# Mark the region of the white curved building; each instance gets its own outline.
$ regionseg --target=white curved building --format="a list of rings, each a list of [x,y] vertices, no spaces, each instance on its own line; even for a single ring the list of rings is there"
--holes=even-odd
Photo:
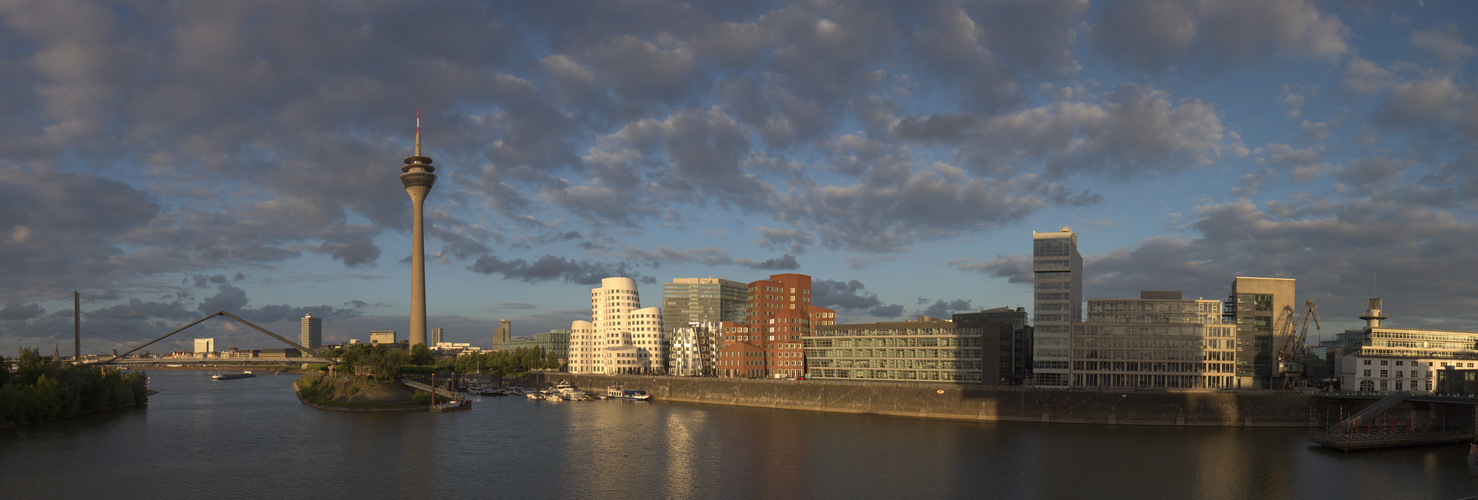
[[[635,279],[622,277],[603,278],[602,286],[591,290],[592,322],[576,321],[571,324],[570,373],[650,373],[662,368],[663,348],[661,309],[656,307],[641,308]]]

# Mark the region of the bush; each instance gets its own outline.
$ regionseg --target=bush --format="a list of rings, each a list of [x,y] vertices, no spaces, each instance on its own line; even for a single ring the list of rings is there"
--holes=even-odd
[[[428,405],[432,404],[432,397],[431,393],[427,392],[419,392],[419,391],[412,395],[412,403],[422,405]]]
[[[65,364],[43,357],[34,349],[23,349],[18,358],[19,368],[16,375],[0,385],[0,425],[33,423],[131,405],[147,401],[146,374],[139,372],[124,373],[115,369]]]

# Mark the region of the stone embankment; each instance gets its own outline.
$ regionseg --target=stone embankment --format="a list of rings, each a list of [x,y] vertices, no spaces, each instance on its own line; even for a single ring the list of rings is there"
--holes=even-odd
[[[536,373],[529,376],[534,384],[547,385],[564,379],[584,389],[599,391],[612,384],[646,391],[658,400],[695,403],[846,413],[870,414],[957,420],[1226,427],[1306,427],[1317,424],[1314,396],[1288,391],[1143,391],[1021,388],[942,383],[903,383],[803,380],[751,380],[679,377],[579,375],[563,373]]]

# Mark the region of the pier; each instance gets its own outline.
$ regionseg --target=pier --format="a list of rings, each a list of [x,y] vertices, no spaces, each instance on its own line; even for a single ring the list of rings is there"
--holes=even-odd
[[[1319,431],[1309,432],[1309,441],[1328,447],[1345,451],[1427,445],[1471,441],[1478,426],[1478,398],[1456,396],[1418,395],[1403,391],[1391,394],[1355,393],[1322,395],[1318,398],[1325,412],[1338,411],[1341,418]],[[1345,411],[1358,408],[1354,413]]]

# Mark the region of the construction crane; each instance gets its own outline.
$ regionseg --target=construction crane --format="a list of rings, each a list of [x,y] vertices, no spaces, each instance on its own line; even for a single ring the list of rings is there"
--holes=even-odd
[[[1280,349],[1277,355],[1279,373],[1283,375],[1283,382],[1284,388],[1292,388],[1295,381],[1305,377],[1305,365],[1308,355],[1306,344],[1308,321],[1312,318],[1316,326],[1316,330],[1322,330],[1317,310],[1317,305],[1311,300],[1306,300],[1301,312],[1302,316],[1302,326],[1295,338],[1294,327],[1299,323],[1297,315],[1293,315],[1287,323],[1287,333],[1288,339]]]

